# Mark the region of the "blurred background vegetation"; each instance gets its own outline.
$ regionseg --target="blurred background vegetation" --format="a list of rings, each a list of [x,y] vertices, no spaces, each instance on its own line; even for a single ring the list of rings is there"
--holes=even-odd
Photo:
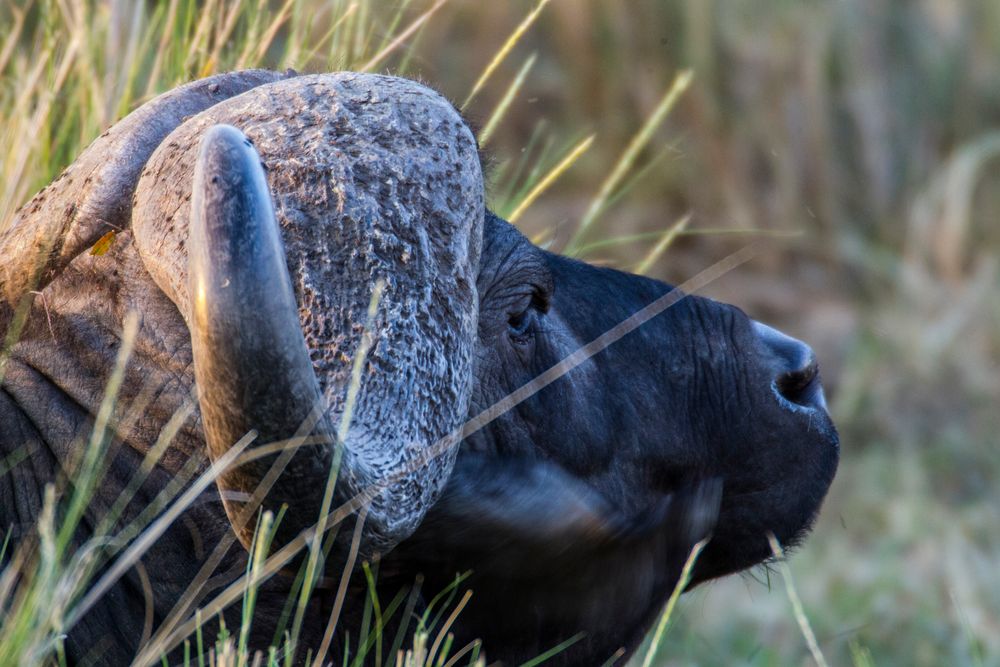
[[[1000,665],[1000,158],[1000,3],[944,0],[550,0],[503,59],[503,47],[538,2],[270,0],[142,3],[71,0],[3,0],[0,4],[0,230],[10,221],[15,207],[48,181],[110,123],[156,93],[199,75],[254,64],[311,71],[365,68],[420,77],[461,105],[491,60],[498,66],[466,108],[491,156],[491,204],[544,244],[596,261],[678,282],[750,242],[764,241],[757,258],[711,285],[705,292],[808,341],[817,349],[842,442],[843,463],[813,537],[789,563],[821,648],[832,665]],[[780,580],[762,571],[703,586],[685,597],[657,659],[661,665],[797,665],[811,662]],[[679,72],[690,69],[694,78],[661,123],[652,121]],[[627,173],[594,210],[593,199],[630,145]],[[518,205],[569,154],[577,157],[526,210]]]

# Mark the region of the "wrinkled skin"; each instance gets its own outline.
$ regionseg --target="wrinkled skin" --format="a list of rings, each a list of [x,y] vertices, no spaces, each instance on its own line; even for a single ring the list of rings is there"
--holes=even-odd
[[[394,496],[408,511],[395,519],[388,499],[360,529],[362,557],[377,559],[382,604],[423,576],[417,610],[463,571],[474,596],[453,627],[457,646],[482,638],[488,659],[514,665],[582,632],[572,645],[548,664],[594,664],[634,651],[674,587],[687,555],[699,540],[711,538],[694,569],[692,585],[753,566],[770,557],[767,533],[792,546],[807,533],[837,468],[837,437],[825,407],[809,348],[754,322],[735,307],[688,295],[628,335],[471,433],[429,473],[416,473]],[[285,390],[305,397],[322,394],[340,410],[342,374],[317,340],[332,315],[302,311],[303,289],[311,289],[313,237],[344,234],[349,227],[336,204],[317,219],[315,189],[295,190],[296,169],[322,176],[315,155],[268,142],[276,127],[298,123],[293,117],[269,126],[268,104],[280,105],[281,75],[256,74],[227,95],[261,86],[262,95],[235,97],[228,107],[209,102],[167,142],[131,213],[136,230],[123,230],[106,256],[77,255],[64,265],[65,244],[41,271],[44,299],[36,299],[5,369],[0,392],[0,455],[27,454],[0,482],[0,526],[13,525],[15,538],[29,544],[46,482],[59,481],[80,451],[99,407],[127,311],[139,311],[143,320],[127,371],[106,474],[76,536],[82,544],[128,485],[171,417],[182,411],[178,431],[118,522],[120,526],[139,515],[171,481],[205,469],[248,424],[211,418],[211,386],[227,378],[203,360],[221,345],[209,337],[192,347],[204,325],[189,309],[185,236],[151,211],[162,205],[226,238],[258,223],[262,192],[243,207],[212,207],[213,196],[228,196],[256,173],[254,154],[223,137],[216,143],[236,156],[230,164],[198,158],[216,171],[195,180],[194,212],[186,213],[197,140],[213,123],[234,122],[229,111],[250,109],[271,134],[255,140],[265,162],[307,350],[322,372]],[[459,340],[449,363],[434,363],[426,385],[453,387],[463,415],[473,418],[672,289],[660,282],[578,262],[536,248],[511,225],[483,210],[478,163],[448,176],[463,187],[435,216],[475,211],[466,264],[440,265],[473,272],[475,312],[450,319],[443,340]],[[246,467],[206,491],[135,566],[70,630],[66,645],[71,663],[97,656],[106,664],[125,664],[170,615],[182,593],[220,544],[200,605],[245,568],[247,538],[237,519],[244,502],[227,499],[254,489]],[[315,309],[347,288],[356,292],[344,309],[364,313],[374,274],[399,270],[416,290],[390,292],[387,303],[409,303],[449,287],[423,290],[411,263],[381,266],[386,254],[376,247],[371,272],[330,293],[323,283],[309,298]],[[335,583],[346,562],[352,520],[342,530],[324,569],[330,582],[316,592],[305,615],[303,646],[317,646],[334,603]],[[408,373],[377,341],[411,338],[408,328],[376,329],[375,372],[364,381],[372,406],[392,405]],[[301,503],[285,542],[316,515],[304,491],[322,488],[323,480],[303,481],[316,461],[294,459],[268,503]],[[268,646],[294,578],[283,571],[263,584],[251,643]],[[338,628],[356,641],[366,594],[363,574],[352,575]],[[455,425],[432,397],[417,423],[424,437],[439,437]],[[391,159],[413,129],[382,138],[385,170],[400,169],[401,184],[421,173]],[[372,436],[359,445],[346,441],[348,469],[370,471]],[[356,180],[356,201],[382,207],[378,178]],[[404,415],[370,422],[387,433],[385,451],[392,455],[392,434],[411,427]],[[18,288],[6,279],[0,326],[11,327]],[[292,436],[278,416],[254,414],[248,425]],[[75,222],[73,244],[83,247],[103,230]],[[463,130],[450,124],[436,146],[465,142]],[[440,248],[433,221],[416,217],[432,241],[412,248]],[[239,330],[224,334],[227,353],[242,354]],[[270,287],[261,292],[273,312],[285,307]],[[359,161],[367,154],[343,149],[344,123],[333,143]],[[451,333],[472,322],[475,328],[465,344]],[[238,605],[226,611],[229,628],[238,623]],[[250,380],[271,382],[249,363]],[[412,211],[426,199],[416,198],[397,207]],[[222,301],[222,314],[247,318]],[[164,138],[149,137],[147,157]],[[344,652],[340,634],[329,655]],[[452,250],[434,262],[456,261]],[[454,379],[465,363],[467,382]],[[241,128],[252,138],[256,120]],[[195,368],[202,386],[194,399]],[[221,215],[231,226],[212,227]],[[342,486],[357,479],[342,472]],[[367,118],[362,103],[353,117]]]
[[[711,533],[712,538],[693,571],[692,585],[755,565],[769,558],[768,531],[786,545],[796,544],[808,529],[837,468],[837,435],[825,411],[808,400],[800,407],[776,395],[771,386],[785,363],[742,310],[690,295],[466,440],[444,498],[430,510],[422,528],[400,549],[414,559],[474,572],[470,586],[476,593],[463,620],[474,629],[461,638],[483,637],[487,646],[509,646],[509,659],[526,660],[585,629],[586,635],[563,654],[566,664],[597,664],[620,648],[634,650],[672,590],[683,562],[696,541]],[[663,283],[540,251],[504,220],[489,215],[478,287],[482,298],[474,407],[483,408],[532,379],[672,289]],[[546,538],[523,534],[524,525],[547,526],[546,515],[589,503],[594,513],[611,512],[623,517],[616,534],[560,535],[559,518]],[[493,507],[482,507],[483,477],[495,494]],[[456,535],[455,524],[473,526]],[[496,610],[507,610],[499,623]]]

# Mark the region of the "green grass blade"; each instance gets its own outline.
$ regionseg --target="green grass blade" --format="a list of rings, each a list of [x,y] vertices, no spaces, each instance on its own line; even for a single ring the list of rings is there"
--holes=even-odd
[[[526,78],[536,60],[537,54],[533,53],[524,63],[480,133],[478,138],[481,145],[486,145],[523,85]]]
[[[560,653],[585,637],[585,634],[581,632],[555,646],[536,657],[526,662],[522,663],[521,667],[534,667],[541,664],[550,658]]]
[[[636,135],[632,139],[608,176],[603,182],[597,194],[588,207],[567,251],[572,252],[597,218],[604,210],[607,202],[619,184],[631,170],[639,154],[649,141],[655,131],[666,117],[689,86],[693,78],[692,70],[684,70],[677,75],[672,84]]]
[[[657,625],[643,661],[642,667],[650,667],[653,659],[658,650],[680,596],[690,580],[691,573],[699,555],[709,541],[703,540],[694,545],[684,564],[679,578],[658,621]]]
[[[535,21],[550,0],[540,0],[536,6],[522,21],[515,29],[487,65],[475,83],[472,89],[460,107],[463,112],[499,66],[505,59]]]

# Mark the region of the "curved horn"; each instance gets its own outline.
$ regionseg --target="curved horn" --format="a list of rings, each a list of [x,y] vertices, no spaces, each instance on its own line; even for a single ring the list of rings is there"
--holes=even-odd
[[[177,128],[151,157],[137,188],[132,223],[135,245],[150,276],[175,304],[197,338],[212,333],[193,346],[204,419],[216,455],[254,427],[264,432],[258,442],[292,437],[321,394],[329,408],[328,422],[316,425],[313,434],[345,433],[336,501],[373,490],[361,542],[362,557],[383,554],[412,533],[444,487],[455,459],[455,449],[431,450],[467,419],[472,386],[472,356],[478,328],[477,276],[485,206],[482,174],[475,138],[451,104],[439,94],[413,81],[377,75],[339,73],[303,76],[262,86],[208,109]],[[270,509],[289,502],[285,522],[315,523],[333,454],[329,451],[295,457],[263,502]],[[244,466],[220,482],[225,496],[267,487],[267,466]],[[211,157],[236,140],[213,125],[238,126],[263,160],[268,190],[262,190],[260,167],[242,143],[240,160]],[[285,253],[285,271],[273,258],[281,254],[265,245],[242,246],[248,238],[264,238],[258,228],[272,226],[271,212],[251,202],[264,202],[269,191]],[[232,274],[206,286],[206,315],[194,313],[200,283],[188,279],[198,255],[208,277],[225,265]],[[346,409],[352,370],[360,354],[364,362],[354,411]],[[185,184],[191,183],[198,162],[198,212],[193,212]],[[223,208],[207,204],[226,193],[247,206]],[[367,312],[377,282],[386,285],[373,318]],[[360,345],[367,326],[370,344],[365,355]],[[192,219],[208,231],[188,230]],[[234,295],[231,287],[237,274],[241,282]]]
[[[332,465],[332,438],[323,414],[316,420],[314,409],[323,402],[299,323],[297,308],[265,178],[257,154],[240,131],[228,125],[216,125],[205,134],[195,168],[190,227],[189,275],[191,300],[191,334],[200,405],[209,454],[214,462],[251,429],[256,431],[259,445],[299,435],[327,435],[327,446],[302,446],[286,463],[276,454],[222,473],[219,488],[251,497],[274,464],[288,468],[276,477],[262,504],[276,513],[283,502],[296,509],[282,523],[289,537],[316,521],[319,512],[323,481]],[[249,548],[255,526],[242,515],[243,502],[224,493],[223,503],[242,543]]]
[[[186,118],[231,97],[263,84],[285,78],[290,74],[258,70],[249,70],[212,76],[174,89],[143,105],[114,125],[91,144],[55,181],[38,193],[18,211],[11,227],[0,236],[0,254],[5,260],[0,266],[0,310],[14,306],[29,290],[40,290],[74,258],[110,230],[120,231],[128,226],[132,196],[142,168],[160,142]]]

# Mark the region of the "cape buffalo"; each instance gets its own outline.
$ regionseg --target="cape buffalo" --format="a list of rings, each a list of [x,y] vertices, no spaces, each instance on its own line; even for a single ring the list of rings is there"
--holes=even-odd
[[[68,490],[101,407],[127,319],[138,313],[138,333],[123,376],[101,475],[75,536],[77,548],[89,543],[114,507],[112,534],[138,520],[171,484],[191,489],[194,477],[256,435],[239,464],[227,467],[132,565],[66,615],[66,661],[129,664],[140,651],[178,650],[177,626],[243,572],[261,507],[281,515],[271,553],[304,539],[322,514],[341,509],[302,619],[298,659],[320,646],[331,616],[339,618],[329,656],[355,651],[369,592],[358,562],[378,562],[377,592],[386,599],[423,576],[408,609],[418,611],[462,571],[474,595],[451,626],[458,643],[480,638],[488,657],[512,665],[575,637],[551,664],[597,664],[635,649],[679,579],[681,567],[696,542],[711,536],[693,571],[691,585],[753,566],[769,558],[768,533],[792,545],[808,530],[837,468],[838,439],[825,407],[814,356],[807,346],[751,319],[735,307],[681,293],[662,283],[543,251],[486,208],[477,141],[452,105],[426,86],[399,78],[349,73],[317,75],[247,71],[214,76],[173,90],[139,108],[95,141],[67,171],[26,205],[0,240],[0,331],[7,331],[0,375],[0,455],[20,454],[0,483],[0,526],[30,543],[49,482]],[[288,619],[303,555],[270,572],[257,597],[251,646],[265,648]],[[239,604],[224,611],[230,628],[239,626]],[[339,598],[341,573],[355,568]],[[112,559],[96,575],[114,571]]]

